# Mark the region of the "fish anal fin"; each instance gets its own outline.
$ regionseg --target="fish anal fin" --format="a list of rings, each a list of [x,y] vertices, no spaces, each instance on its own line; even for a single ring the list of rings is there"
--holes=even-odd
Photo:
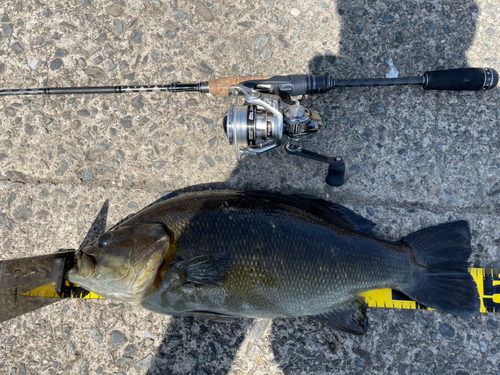
[[[360,296],[355,299],[335,307],[332,311],[314,316],[310,316],[308,317],[331,327],[336,330],[356,335],[361,335],[365,334],[369,326],[368,319],[366,315],[367,309],[367,305]]]
[[[217,253],[219,254],[204,255],[177,261],[172,264],[170,272],[176,273],[181,276],[182,284],[187,285],[191,284],[198,285],[220,285],[226,278],[232,263],[228,254],[224,253]]]

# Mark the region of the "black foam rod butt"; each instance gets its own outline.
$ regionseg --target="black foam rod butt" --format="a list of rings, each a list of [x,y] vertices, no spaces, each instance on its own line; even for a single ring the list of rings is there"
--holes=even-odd
[[[498,84],[498,74],[494,69],[486,68],[463,68],[461,69],[443,70],[426,72],[424,75],[424,79],[423,88],[427,90],[445,90],[468,91],[474,91],[492,89]]]

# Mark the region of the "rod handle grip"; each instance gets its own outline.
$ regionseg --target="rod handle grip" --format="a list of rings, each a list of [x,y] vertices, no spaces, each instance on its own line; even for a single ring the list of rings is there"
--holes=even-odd
[[[255,81],[266,80],[272,77],[269,76],[267,77],[255,76],[238,76],[236,77],[229,77],[213,80],[209,82],[209,93],[214,95],[225,96],[229,96],[229,88],[234,85],[237,85],[243,82],[248,81]]]
[[[464,68],[460,69],[432,71],[424,73],[423,77],[424,79],[423,88],[427,90],[445,90],[468,91],[475,91],[493,89],[497,84],[499,79],[498,74],[494,69],[488,68]]]

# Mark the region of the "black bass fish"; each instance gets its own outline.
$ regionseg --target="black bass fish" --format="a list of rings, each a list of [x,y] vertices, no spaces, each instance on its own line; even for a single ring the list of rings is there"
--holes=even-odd
[[[219,320],[231,320],[239,317],[258,318],[289,318],[306,316],[324,322],[338,330],[361,335],[367,331],[366,303],[356,293],[389,287],[398,290],[420,303],[438,310],[463,317],[479,314],[480,302],[476,284],[467,269],[471,252],[469,227],[466,221],[450,222],[416,232],[398,242],[391,242],[378,238],[372,231],[375,224],[344,207],[312,197],[260,192],[222,191],[207,191],[186,194],[152,205],[103,235],[77,254],[77,267],[69,271],[68,280],[107,298],[129,302],[156,312],[179,316],[191,316]]]

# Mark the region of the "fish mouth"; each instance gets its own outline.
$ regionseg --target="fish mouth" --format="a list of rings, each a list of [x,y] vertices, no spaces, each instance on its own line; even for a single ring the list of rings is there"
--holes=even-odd
[[[78,272],[82,278],[86,279],[94,275],[97,265],[97,261],[95,257],[86,253],[82,251],[76,251],[75,255],[77,262],[78,268]]]
[[[153,285],[160,269],[167,263],[165,258],[170,246],[170,238],[161,225],[155,224],[145,224],[129,228],[124,227],[110,233],[110,243],[103,245],[93,243],[89,247],[79,251],[75,254],[76,264],[67,274],[67,280],[86,289],[106,298],[128,302],[135,302],[140,301]]]
[[[67,272],[67,280],[74,284],[78,285],[93,292],[102,297],[110,299],[132,303],[140,301],[146,295],[153,284],[159,271],[165,264],[165,255],[164,254],[156,260],[152,264],[127,282],[128,286],[121,290],[108,290],[109,285],[104,280],[100,281],[94,277],[84,278],[81,274],[78,264]],[[125,275],[119,279],[112,280],[114,283],[125,281],[133,272],[133,266],[130,266]]]
[[[66,279],[71,282],[75,284],[79,284],[75,278],[82,279],[86,279],[94,275],[95,271],[96,262],[94,257],[87,258],[93,262],[92,266],[89,270],[83,271],[83,264],[82,260],[84,256],[88,256],[83,250],[78,250],[74,252],[75,260],[73,267],[67,271]]]

